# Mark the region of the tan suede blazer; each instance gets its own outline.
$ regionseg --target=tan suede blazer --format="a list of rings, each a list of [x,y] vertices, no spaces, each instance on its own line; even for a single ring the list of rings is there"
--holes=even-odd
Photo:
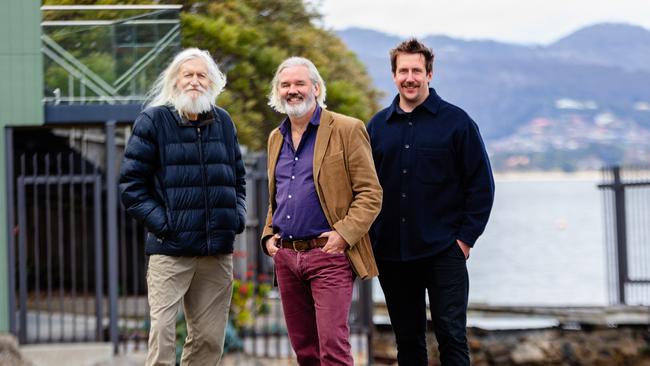
[[[368,135],[363,123],[359,120],[323,109],[321,114],[320,125],[317,132],[313,160],[313,175],[320,204],[329,223],[346,241],[349,245],[346,253],[356,274],[363,280],[379,275],[368,234],[371,225],[381,210],[382,190],[376,174]],[[275,170],[283,140],[281,133],[277,127],[270,134],[268,141],[268,160],[269,206],[261,242],[263,250],[266,254],[265,240],[273,234],[272,215],[276,207],[275,196]]]

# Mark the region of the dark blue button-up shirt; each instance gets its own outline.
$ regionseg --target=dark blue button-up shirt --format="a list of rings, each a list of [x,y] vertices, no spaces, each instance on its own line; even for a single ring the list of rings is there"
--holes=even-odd
[[[472,247],[487,224],[494,197],[494,182],[488,157],[478,127],[463,110],[441,99],[432,88],[429,97],[411,112],[406,113],[399,108],[399,94],[391,105],[378,113],[372,118],[367,127],[371,141],[374,161],[383,192],[382,209],[371,231],[375,255],[380,260],[405,261],[428,257],[445,250],[458,238]]]
[[[294,148],[291,136],[291,125],[288,118],[281,124],[280,129],[284,139],[275,170],[276,188],[276,194],[275,198],[277,207],[273,215],[273,225],[285,240],[309,239],[318,237],[322,233],[331,230],[320,204],[314,184],[313,173],[313,157],[317,131],[320,121],[321,109],[318,105],[302,137],[297,149]]]

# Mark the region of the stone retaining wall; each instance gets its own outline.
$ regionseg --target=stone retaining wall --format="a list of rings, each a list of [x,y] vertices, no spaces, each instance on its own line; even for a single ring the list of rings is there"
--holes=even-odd
[[[650,366],[650,332],[647,326],[634,325],[634,326],[602,327],[591,327],[575,329],[552,328],[548,329],[508,330],[489,331],[473,328],[467,329],[473,366],[583,366]],[[377,365],[396,365],[396,350],[393,333],[390,326],[378,326],[374,334],[373,349]],[[431,366],[439,365],[437,347],[433,334],[427,334],[427,340]]]

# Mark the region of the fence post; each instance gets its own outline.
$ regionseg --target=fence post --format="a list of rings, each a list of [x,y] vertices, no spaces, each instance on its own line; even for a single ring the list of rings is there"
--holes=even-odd
[[[7,217],[7,255],[8,263],[7,267],[8,271],[7,275],[8,291],[8,311],[9,309],[8,319],[9,331],[16,336],[17,329],[16,324],[16,274],[15,261],[16,257],[15,248],[15,206],[14,201],[15,197],[14,186],[15,173],[14,168],[13,131],[12,127],[5,127],[5,147],[6,167],[6,185],[7,189],[6,193]]]
[[[626,216],[625,193],[625,188],[621,180],[620,167],[617,166],[612,169],[614,181],[613,186],[615,202],[616,228],[617,252],[618,278],[618,300],[620,304],[626,304],[625,285],[628,279],[627,259]]]
[[[25,197],[25,185],[23,179],[25,160],[25,156],[21,155],[21,164],[20,175],[17,180],[18,186],[18,192],[17,203],[20,208],[18,217],[19,223],[18,252],[18,276],[19,298],[19,320],[18,339],[20,343],[26,343],[27,339],[27,250],[27,225]]]
[[[106,138],[105,142],[106,160],[106,182],[107,202],[106,206],[107,226],[106,230],[108,243],[108,283],[109,287],[108,291],[109,299],[109,332],[114,354],[118,354],[118,327],[117,300],[118,292],[117,288],[118,284],[118,270],[117,253],[118,249],[117,240],[117,177],[115,143],[116,120],[106,122],[105,132]]]
[[[374,303],[372,291],[373,279],[368,279],[370,280],[361,281],[361,300],[363,304],[362,309],[366,310],[362,312],[362,321],[366,331],[367,365],[370,366],[373,362],[373,347],[372,347],[374,327],[373,317]]]
[[[262,232],[263,232],[266,221],[266,217],[268,212],[268,194],[267,167],[266,154],[260,154],[258,155],[254,155],[255,162],[250,175],[253,179],[257,199],[254,203],[255,214],[258,220],[256,230],[257,236],[256,241],[259,241]],[[270,269],[268,256],[262,251],[259,245],[256,245],[256,251],[257,255],[256,259],[257,267],[257,273],[267,273],[273,269]]]

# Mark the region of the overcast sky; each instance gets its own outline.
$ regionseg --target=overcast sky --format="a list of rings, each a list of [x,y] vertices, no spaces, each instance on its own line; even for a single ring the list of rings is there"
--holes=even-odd
[[[353,26],[373,29],[400,36],[424,36],[434,34],[442,34],[465,39],[489,39],[527,44],[548,44],[585,26],[602,22],[623,22],[642,26],[650,30],[650,0],[395,0],[311,0],[316,3],[320,2],[320,10],[324,17],[325,26],[337,30]]]

